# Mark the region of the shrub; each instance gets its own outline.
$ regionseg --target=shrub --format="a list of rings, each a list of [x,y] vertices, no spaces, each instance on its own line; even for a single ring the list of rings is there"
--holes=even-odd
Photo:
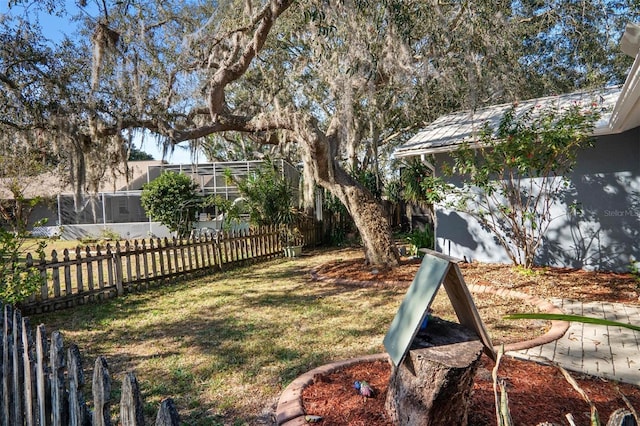
[[[26,234],[17,234],[8,232],[0,228],[0,301],[6,304],[15,305],[25,300],[32,294],[38,290],[43,283],[43,278],[37,268],[33,266],[27,266],[25,260],[21,257],[26,239]],[[35,251],[39,258],[43,258],[46,242],[41,240],[36,245]]]
[[[409,254],[413,256],[418,256],[422,257],[422,254],[418,251],[420,248],[424,248],[433,249],[435,245],[434,234],[432,229],[428,227],[425,227],[424,230],[416,230],[410,233],[406,238],[410,245]]]
[[[196,193],[197,185],[185,174],[166,171],[162,173],[159,177],[144,185],[141,197],[141,203],[147,214],[152,220],[157,220],[181,237],[188,235],[195,219],[195,214],[201,203]]]

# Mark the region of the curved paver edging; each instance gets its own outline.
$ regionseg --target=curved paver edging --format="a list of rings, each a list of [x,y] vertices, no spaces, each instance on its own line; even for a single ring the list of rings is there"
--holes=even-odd
[[[285,388],[279,399],[276,410],[276,420],[278,425],[287,426],[298,426],[307,425],[301,397],[305,387],[313,383],[315,375],[330,374],[334,371],[357,363],[384,360],[389,360],[388,353],[377,354],[359,357],[327,364],[316,368],[298,377]],[[547,313],[564,313],[561,309],[546,300],[519,292],[507,289],[478,285],[470,285],[469,290],[474,293],[489,293],[504,297],[511,297],[521,299],[536,306]],[[569,328],[569,322],[553,320],[549,331],[543,335],[530,340],[508,344],[504,348],[505,352],[523,350],[554,341],[563,336]],[[371,285],[371,282],[324,277],[317,273],[321,266],[310,271],[313,280],[336,284],[357,285]],[[372,284],[377,285],[406,285],[411,283],[404,281],[383,281]]]

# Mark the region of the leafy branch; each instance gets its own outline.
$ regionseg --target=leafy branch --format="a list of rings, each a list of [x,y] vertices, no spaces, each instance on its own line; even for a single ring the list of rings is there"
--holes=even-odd
[[[591,132],[599,114],[596,102],[587,107],[576,103],[567,108],[562,108],[557,105],[546,107],[536,106],[521,112],[514,106],[506,112],[495,130],[487,124],[483,127],[475,144],[465,143],[451,154],[452,162],[444,167],[444,177],[430,177],[422,179],[420,196],[425,200],[441,203],[446,207],[463,212],[473,217],[492,234],[506,251],[513,263],[529,268],[534,265],[535,257],[544,240],[544,236],[550,225],[559,216],[553,216],[553,212],[570,184],[568,176],[574,168],[578,151],[592,143]],[[461,186],[451,185],[444,179],[455,175],[461,177],[463,182]]]

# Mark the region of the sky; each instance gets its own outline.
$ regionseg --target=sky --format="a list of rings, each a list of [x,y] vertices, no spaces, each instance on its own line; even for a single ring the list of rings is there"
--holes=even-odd
[[[62,39],[63,35],[73,36],[77,28],[77,24],[66,17],[58,17],[44,13],[33,13],[34,19],[39,19],[45,37],[57,41]],[[152,137],[148,136],[143,139],[140,135],[134,138],[134,145],[138,148],[151,155],[157,160],[162,159],[162,150],[157,145]],[[165,160],[171,164],[191,164],[191,155],[188,149],[179,146],[175,149],[173,154],[168,154]],[[24,8],[20,7],[8,8],[8,0],[0,0],[0,14],[11,14],[14,9],[15,13],[21,13]],[[75,5],[75,0],[65,0],[66,9],[72,16],[77,9]],[[200,153],[197,160],[200,163],[207,162],[206,158]],[[88,9],[91,10],[91,2],[87,2],[89,3]]]

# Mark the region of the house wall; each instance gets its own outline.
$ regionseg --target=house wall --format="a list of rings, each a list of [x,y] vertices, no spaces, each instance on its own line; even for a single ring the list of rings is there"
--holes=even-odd
[[[553,206],[552,214],[555,218],[545,236],[545,241],[537,257],[537,264],[565,267],[627,272],[630,264],[640,258],[640,128],[635,128],[622,134],[599,137],[591,148],[587,148],[579,154],[576,168],[570,177],[571,185],[564,194],[562,201]],[[436,206],[437,236],[437,250],[455,257],[494,263],[510,263],[508,256],[492,235],[470,216]],[[447,154],[435,155],[436,170],[440,169],[443,162],[451,160]],[[568,206],[575,202],[580,208],[578,212],[572,211]],[[460,184],[459,180],[451,179],[452,184]]]

